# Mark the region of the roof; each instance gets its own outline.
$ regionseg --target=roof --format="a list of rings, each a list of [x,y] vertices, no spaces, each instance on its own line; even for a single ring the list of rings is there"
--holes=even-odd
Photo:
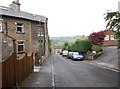
[[[9,16],[13,17],[26,19],[34,21],[45,21],[46,19],[46,17],[41,15],[32,14],[27,12],[21,11],[16,11],[8,7],[2,6],[0,6],[0,15]]]
[[[106,30],[103,31],[105,32],[118,32],[115,30],[110,30],[106,29]]]

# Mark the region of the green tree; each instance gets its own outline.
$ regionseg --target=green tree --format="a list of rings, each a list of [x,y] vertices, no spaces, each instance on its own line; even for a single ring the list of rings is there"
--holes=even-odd
[[[69,42],[65,41],[67,42],[64,42],[63,47],[62,45],[62,50],[68,50]]]
[[[75,41],[71,43],[68,47],[68,50],[81,52],[84,53],[85,53],[89,50],[91,50],[92,46],[92,42],[89,40],[76,39]]]
[[[115,37],[118,41],[118,48],[120,48],[120,13],[118,11],[114,12],[112,12],[108,11],[105,15],[104,19],[106,19],[104,20],[108,22],[107,23],[106,28],[110,30],[114,30],[117,29],[117,31],[115,32],[117,32],[115,36]]]

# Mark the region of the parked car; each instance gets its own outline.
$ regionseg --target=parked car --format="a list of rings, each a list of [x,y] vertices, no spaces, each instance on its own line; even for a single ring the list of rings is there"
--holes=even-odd
[[[62,55],[62,52],[60,52],[60,55]]]
[[[67,56],[68,52],[68,50],[63,50],[62,55],[63,56]]]
[[[72,60],[83,60],[83,55],[81,53],[77,52],[73,52],[72,55]]]
[[[72,53],[74,52],[68,52],[67,57],[67,58],[71,59],[69,58],[72,58]]]

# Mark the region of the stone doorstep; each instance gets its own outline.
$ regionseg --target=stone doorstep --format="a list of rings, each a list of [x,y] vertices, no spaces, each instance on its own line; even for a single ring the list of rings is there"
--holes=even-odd
[[[34,72],[39,72],[42,67],[43,66],[38,65],[40,66],[34,66]],[[47,57],[45,56],[43,56],[42,60],[42,64],[44,62]]]
[[[34,66],[34,72],[39,72],[41,68],[41,66]]]

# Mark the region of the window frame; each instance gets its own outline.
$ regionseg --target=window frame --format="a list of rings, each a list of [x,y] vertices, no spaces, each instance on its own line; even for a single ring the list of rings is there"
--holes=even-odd
[[[38,28],[37,36],[40,37],[41,35],[40,28]]]
[[[41,36],[43,37],[44,35],[44,28],[42,27],[41,26],[40,35]]]
[[[115,40],[114,35],[110,35],[110,40]]]
[[[110,35],[106,35],[104,39],[106,41],[108,41],[110,37],[108,36]]]
[[[25,33],[24,28],[24,24],[22,23],[17,23],[16,27],[17,31],[18,34],[24,34]],[[19,29],[17,28],[21,28],[21,31],[18,31]]]
[[[24,40],[20,40],[16,42],[18,43],[17,48],[18,46],[17,52],[20,53],[25,53],[25,41]],[[19,51],[19,46],[23,46],[23,50],[21,51]],[[21,44],[19,44],[19,42],[24,42]]]
[[[37,36],[40,37],[44,37],[45,36],[44,32],[45,34],[44,29],[42,26],[38,26]]]
[[[0,18],[0,32],[2,32],[2,20]]]
[[[39,48],[44,48],[45,47],[44,42],[44,40],[42,39],[40,40],[39,41]]]

